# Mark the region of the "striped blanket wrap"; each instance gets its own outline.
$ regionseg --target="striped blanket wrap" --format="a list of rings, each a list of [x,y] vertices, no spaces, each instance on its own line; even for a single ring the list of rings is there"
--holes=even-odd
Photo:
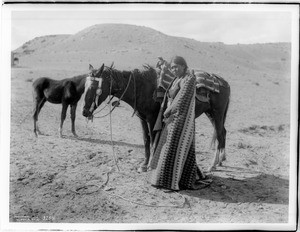
[[[164,120],[164,126],[161,132],[160,138],[150,161],[150,183],[155,186],[173,190],[188,189],[196,189],[196,181],[202,177],[202,174],[196,162],[195,149],[195,93],[196,80],[195,76],[190,75],[185,77],[184,85],[181,88],[171,103],[171,115]]]

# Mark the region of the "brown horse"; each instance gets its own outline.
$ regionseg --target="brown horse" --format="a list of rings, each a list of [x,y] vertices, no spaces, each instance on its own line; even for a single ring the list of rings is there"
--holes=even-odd
[[[148,65],[144,70],[120,71],[110,67],[104,67],[104,63],[95,73],[98,75],[93,75],[86,79],[86,84],[83,111],[83,116],[91,118],[95,109],[110,95],[117,97],[127,103],[133,108],[137,115],[141,120],[143,131],[143,135],[145,147],[145,159],[138,171],[146,171],[150,156],[150,146],[155,136],[154,126],[160,109],[160,103],[155,100],[154,96],[158,88],[157,79],[157,71]],[[195,114],[197,118],[204,112],[213,124],[215,131],[213,138],[213,142],[217,139],[218,145],[214,161],[209,170],[214,170],[217,164],[222,165],[222,161],[226,160],[225,153],[226,130],[224,125],[229,104],[230,92],[230,88],[228,84],[223,78],[219,77],[220,84],[220,93],[210,93],[210,98],[209,102],[202,102],[196,99],[196,105]]]
[[[36,137],[41,133],[37,124],[39,114],[42,108],[46,101],[55,104],[62,104],[61,119],[59,130],[60,137],[62,137],[62,133],[63,123],[66,117],[66,112],[70,104],[71,110],[70,109],[71,117],[71,127],[73,135],[77,137],[75,130],[75,124],[76,110],[77,104],[81,97],[84,92],[85,82],[87,76],[86,74],[60,80],[55,80],[47,77],[43,77],[39,78],[33,82],[33,94],[34,108],[33,112],[34,130]]]

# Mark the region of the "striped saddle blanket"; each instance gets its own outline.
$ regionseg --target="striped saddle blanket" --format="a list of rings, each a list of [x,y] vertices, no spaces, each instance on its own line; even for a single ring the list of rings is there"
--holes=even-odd
[[[215,74],[211,74],[203,71],[198,72],[194,72],[194,73],[196,77],[196,88],[204,88],[208,90],[213,92],[218,93],[220,92],[220,84],[221,86],[220,79],[220,78],[222,78]]]
[[[208,94],[211,92],[215,93],[219,93],[220,91],[220,86],[222,86],[226,87],[225,84],[226,83],[223,78],[216,74],[211,74],[204,71],[198,70],[194,71],[193,72],[196,77],[196,98],[200,101],[205,102],[209,102],[209,98]],[[169,75],[165,75],[160,78],[159,77],[158,84],[159,88],[157,91],[157,99],[159,102],[159,98],[163,97],[165,91],[168,87],[173,79],[174,78]]]

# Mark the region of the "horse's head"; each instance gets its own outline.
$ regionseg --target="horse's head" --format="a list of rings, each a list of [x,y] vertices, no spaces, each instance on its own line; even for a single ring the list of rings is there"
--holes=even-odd
[[[86,78],[85,89],[83,108],[83,109],[82,113],[84,117],[86,117],[90,119],[93,117],[93,113],[97,108],[108,96],[110,92],[110,72],[109,70],[104,68],[104,64],[98,69],[94,69],[92,65],[89,66],[90,73],[88,77]]]

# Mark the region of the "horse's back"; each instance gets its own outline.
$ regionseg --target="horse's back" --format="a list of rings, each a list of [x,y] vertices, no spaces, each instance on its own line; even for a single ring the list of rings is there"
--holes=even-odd
[[[47,88],[51,86],[55,86],[59,85],[65,81],[67,79],[61,80],[57,80],[47,77],[41,77],[37,79],[33,82],[33,87],[36,88],[41,88],[43,89]]]
[[[79,85],[83,83],[83,86],[85,82],[84,80],[86,79],[87,75],[85,74],[81,75],[75,76],[74,77],[65,79],[63,79],[67,81],[70,80],[73,82],[75,83],[73,84]]]
[[[230,88],[230,85],[229,84],[224,78],[217,74],[213,73],[212,74],[219,82],[221,87],[228,88]]]

